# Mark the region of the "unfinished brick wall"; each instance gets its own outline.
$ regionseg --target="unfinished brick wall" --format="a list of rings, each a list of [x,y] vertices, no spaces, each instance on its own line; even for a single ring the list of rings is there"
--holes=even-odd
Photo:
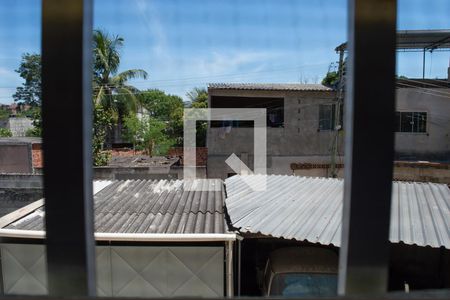
[[[197,147],[196,150],[196,165],[199,166],[205,166],[207,165],[208,153],[208,148],[206,147]],[[180,157],[180,165],[183,165],[183,147],[174,147],[169,150],[169,151],[168,155],[172,157]]]
[[[32,144],[32,164],[33,168],[42,168],[43,166],[43,165],[42,144],[38,143],[34,143],[36,144]]]
[[[136,150],[137,151],[130,149],[115,149],[111,150],[111,156],[128,157],[138,155],[145,155],[144,151],[140,151]]]

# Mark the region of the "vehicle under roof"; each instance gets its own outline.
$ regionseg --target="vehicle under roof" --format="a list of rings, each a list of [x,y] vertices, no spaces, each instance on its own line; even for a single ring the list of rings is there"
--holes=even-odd
[[[278,249],[272,252],[269,258],[271,269],[274,273],[338,273],[338,255],[333,250],[316,247],[290,247]]]

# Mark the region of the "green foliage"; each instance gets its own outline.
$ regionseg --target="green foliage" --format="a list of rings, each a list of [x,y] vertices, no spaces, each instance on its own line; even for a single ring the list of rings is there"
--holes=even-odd
[[[126,83],[129,79],[142,78],[146,79],[148,75],[143,69],[134,69],[128,70],[118,73],[120,62],[120,50],[123,45],[124,39],[119,36],[111,36],[107,33],[99,30],[95,30],[93,36],[93,53],[94,57],[93,74],[93,79],[94,99],[96,104],[101,104],[107,110],[113,111],[116,115],[117,122],[120,123],[123,117],[136,110],[139,103],[138,98],[136,94],[140,91],[136,88]]]
[[[167,135],[174,140],[177,146],[181,146],[183,137],[183,112],[184,104],[182,98],[174,95],[167,94],[160,90],[154,89],[152,90],[148,90],[142,93],[141,100],[142,105],[150,116],[156,119],[167,122]]]
[[[2,107],[0,109],[0,120],[7,120],[9,118],[10,114],[10,110],[8,108]]]
[[[108,131],[112,128],[113,122],[113,115],[111,111],[106,109],[98,104],[94,104],[93,119],[93,138],[92,142],[93,160],[94,166],[103,166],[107,164],[111,157],[110,152],[102,150],[103,148]]]
[[[331,87],[335,86],[338,82],[339,78],[338,73],[335,71],[329,71],[323,79],[322,82],[323,85]]]
[[[189,107],[196,108],[208,108],[208,91],[204,88],[194,88],[193,90],[187,93],[187,97],[189,98],[191,103]],[[196,128],[196,147],[206,147],[207,126],[207,122],[203,121],[197,121]]]
[[[194,89],[190,91],[187,93],[187,97],[190,99],[192,108],[207,108],[208,106],[208,93],[206,89],[204,88],[194,88]]]
[[[29,129],[28,129],[25,134],[27,138],[28,137],[41,137],[42,135],[42,130],[39,128],[34,127]]]
[[[0,128],[0,137],[12,137],[12,133],[10,129],[6,128]]]
[[[169,137],[167,133],[167,122],[162,121],[150,116],[146,116],[139,120],[135,115],[129,115],[124,121],[128,139],[133,142],[137,150],[145,150],[149,156],[160,155],[166,155],[170,147],[174,144],[174,140]]]
[[[28,112],[27,111],[27,115],[31,114],[33,120],[32,125],[33,123],[33,128],[27,130],[26,135],[28,137],[41,137],[42,135],[42,123],[41,112],[40,107],[35,107]]]
[[[337,88],[339,83],[339,62],[335,62],[330,64],[327,73],[323,79],[322,82],[323,85],[333,88]],[[347,62],[347,58],[346,57],[343,61],[342,69],[343,75],[343,80],[345,78]]]
[[[16,88],[16,93],[13,95],[14,101],[27,104],[33,106],[39,106],[41,103],[41,56],[38,54],[34,54],[26,53],[22,55],[22,60],[19,69],[15,70],[25,81],[22,86]]]

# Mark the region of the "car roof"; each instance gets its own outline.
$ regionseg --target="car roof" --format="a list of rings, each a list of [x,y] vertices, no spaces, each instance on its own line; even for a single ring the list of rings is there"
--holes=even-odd
[[[291,273],[298,272],[321,273],[337,273],[338,269],[338,255],[333,251],[329,249],[316,247],[290,247],[286,248],[281,248],[276,250],[271,253],[269,259],[271,270],[275,273]]]

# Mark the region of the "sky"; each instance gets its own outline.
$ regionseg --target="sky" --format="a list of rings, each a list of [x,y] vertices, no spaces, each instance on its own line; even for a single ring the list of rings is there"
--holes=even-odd
[[[121,70],[141,68],[149,73],[148,80],[138,79],[130,82],[140,89],[157,88],[184,98],[187,92],[195,87],[206,87],[207,83],[226,82],[319,83],[332,63],[338,60],[335,47],[346,40],[347,1],[341,0],[141,0],[94,0],[94,27],[124,38],[124,46],[121,50]],[[41,23],[41,0],[0,0],[0,103],[11,103],[14,90],[24,82],[14,70],[18,68],[23,52],[40,53]],[[398,15],[398,29],[450,29],[450,0],[399,0]],[[422,53],[398,53],[397,74],[412,77],[422,77]],[[435,52],[427,55],[426,76],[432,78],[446,78],[450,52]]]

